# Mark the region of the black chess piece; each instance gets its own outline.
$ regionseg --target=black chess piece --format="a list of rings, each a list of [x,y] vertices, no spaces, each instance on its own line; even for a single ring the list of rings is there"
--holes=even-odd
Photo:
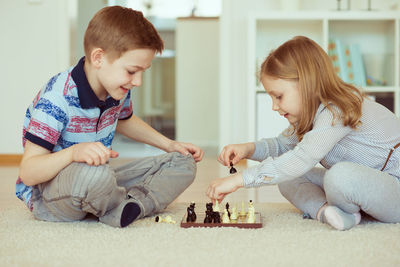
[[[213,223],[221,223],[220,213],[218,212],[213,212],[213,216],[212,214],[213,219]]]
[[[188,219],[190,215],[190,220],[191,222],[195,222],[197,218],[197,216],[195,212],[195,204],[193,201],[188,208]]]
[[[206,215],[204,221],[204,223],[212,223],[213,219],[213,214],[212,203],[206,203],[206,212],[205,210]]]
[[[237,172],[237,171],[233,166],[233,164],[234,163],[230,162],[230,168],[231,166],[230,170],[230,174],[233,174]]]
[[[230,218],[230,214],[231,216],[229,209],[229,204],[227,201],[226,205],[226,209],[228,214],[229,219]]]
[[[190,207],[187,207],[187,216],[186,221],[189,222],[194,222],[196,218],[192,206],[188,206]]]

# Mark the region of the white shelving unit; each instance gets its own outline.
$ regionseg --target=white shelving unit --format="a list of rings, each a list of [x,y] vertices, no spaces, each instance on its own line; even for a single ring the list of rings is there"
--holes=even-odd
[[[248,140],[256,140],[263,138],[274,137],[288,125],[287,121],[272,110],[271,101],[258,81],[257,76],[261,63],[270,52],[286,41],[297,35],[304,35],[314,40],[328,52],[328,42],[330,38],[338,38],[345,44],[359,43],[366,71],[370,76],[387,81],[387,86],[366,86],[363,90],[375,96],[377,101],[382,103],[394,112],[398,117],[400,113],[400,87],[399,80],[400,72],[399,68],[400,56],[399,26],[400,12],[356,11],[309,11],[275,12],[258,12],[249,14],[248,21],[248,67],[247,99],[248,103]],[[262,201],[260,193],[262,189],[258,189],[256,193],[256,201]]]

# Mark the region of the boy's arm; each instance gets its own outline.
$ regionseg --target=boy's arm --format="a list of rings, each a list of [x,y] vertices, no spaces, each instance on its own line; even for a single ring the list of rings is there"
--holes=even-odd
[[[134,140],[148,144],[154,146],[163,150],[167,152],[179,152],[184,155],[191,154],[196,162],[200,162],[204,154],[204,153],[199,147],[193,144],[189,143],[178,142],[170,139],[161,134],[154,129],[149,125],[139,118],[133,115],[129,119],[125,120],[118,120],[116,131]]]
[[[129,119],[125,120],[118,120],[116,131],[134,140],[154,146],[168,152],[168,148],[173,141],[170,139],[164,136],[158,132],[138,117],[132,115]]]
[[[103,144],[98,142],[84,143],[76,144],[60,151],[52,153],[48,150],[27,140],[25,146],[25,151],[20,166],[20,171],[19,176],[25,185],[31,186],[51,180],[64,168],[73,162],[85,162],[90,165],[98,165],[105,164],[110,157],[117,157],[118,153],[107,148]]]
[[[31,186],[51,180],[54,177],[65,167],[72,162],[72,155],[71,151],[72,147],[53,153],[46,149],[27,140],[25,145],[25,149],[23,157],[20,166],[20,170],[19,175],[24,184],[28,186]]]

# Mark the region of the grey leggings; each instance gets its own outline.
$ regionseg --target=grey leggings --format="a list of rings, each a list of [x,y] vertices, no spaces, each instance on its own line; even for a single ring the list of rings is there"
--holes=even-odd
[[[185,156],[176,152],[153,157],[137,159],[123,166],[114,169],[107,164],[96,166],[90,166],[84,163],[73,163],[66,167],[54,178],[33,188],[33,214],[37,219],[49,221],[74,221],[83,219],[89,213],[99,217],[100,221],[107,223],[111,217],[120,216],[112,212],[117,213],[121,205],[128,201],[136,202],[142,208],[139,217],[148,216],[163,210],[193,182],[196,172],[196,165],[191,155]]]
[[[280,191],[283,196],[296,207],[302,211],[309,214],[314,220],[320,207],[325,203],[335,206],[348,213],[355,213],[361,210],[378,220],[383,222],[394,223],[400,222],[400,183],[399,179],[384,172],[351,162],[341,162],[334,165],[331,169],[327,170],[322,168],[314,168],[302,177],[289,181],[284,182],[278,185]]]

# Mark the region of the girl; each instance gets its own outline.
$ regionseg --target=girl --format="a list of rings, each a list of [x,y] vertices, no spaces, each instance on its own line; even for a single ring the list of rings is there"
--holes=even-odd
[[[221,201],[225,196],[241,187],[253,187],[268,184],[277,184],[282,195],[295,206],[313,219],[326,223],[339,230],[350,229],[361,221],[360,210],[383,222],[393,223],[400,222],[400,147],[400,120],[391,112],[383,106],[367,98],[355,87],[342,81],[336,74],[329,57],[318,44],[306,37],[298,36],[286,42],[270,54],[262,64],[260,76],[263,86],[274,102],[272,108],[289,121],[290,126],[275,138],[263,139],[255,143],[233,144],[225,146],[219,156],[218,161],[227,166],[234,164],[245,158],[260,161],[259,165],[227,177],[213,180],[205,193],[212,199]],[[324,168],[315,168],[319,162]]]

